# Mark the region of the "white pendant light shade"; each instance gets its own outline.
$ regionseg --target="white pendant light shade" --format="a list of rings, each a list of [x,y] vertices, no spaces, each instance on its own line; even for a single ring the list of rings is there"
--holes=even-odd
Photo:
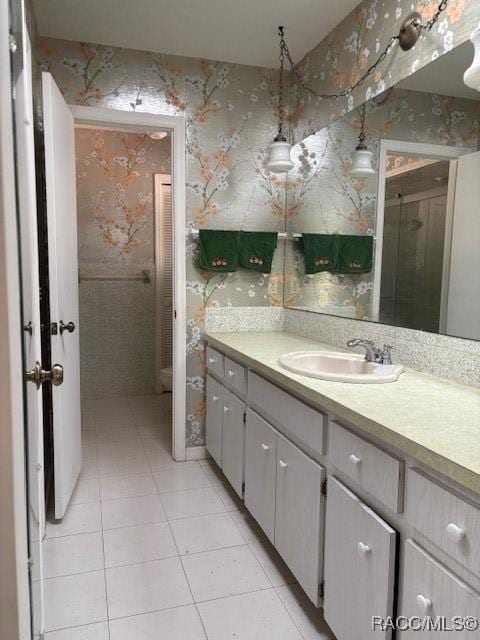
[[[267,168],[270,172],[277,173],[285,173],[289,171],[293,168],[294,164],[292,161],[290,156],[291,146],[285,139],[281,140],[276,139],[270,146],[270,153]]]
[[[475,51],[473,63],[464,73],[464,83],[468,86],[475,90],[480,91],[480,26],[471,35],[470,39],[474,46]]]
[[[352,165],[348,175],[352,178],[365,178],[375,174],[375,171],[372,165],[372,161],[373,153],[361,145],[359,145],[353,153],[352,156]]]

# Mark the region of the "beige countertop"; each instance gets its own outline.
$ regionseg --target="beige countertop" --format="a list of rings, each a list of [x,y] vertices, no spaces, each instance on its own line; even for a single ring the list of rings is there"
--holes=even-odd
[[[409,456],[422,462],[467,488],[480,494],[480,390],[409,369],[402,374],[397,382],[384,384],[350,384],[313,379],[289,372],[278,364],[279,356],[290,351],[315,349],[337,351],[341,349],[291,334],[279,332],[242,332],[238,333],[214,333],[206,335],[208,343],[259,374],[289,390],[298,397],[351,423]]]

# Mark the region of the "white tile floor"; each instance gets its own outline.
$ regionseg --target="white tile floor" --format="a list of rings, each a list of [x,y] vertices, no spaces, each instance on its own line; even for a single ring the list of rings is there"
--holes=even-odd
[[[61,524],[48,524],[45,544],[47,640],[232,640],[325,640],[333,638],[319,611],[311,605],[278,555],[228,486],[214,464],[207,461],[176,463],[171,456],[171,412],[169,395],[93,400],[85,403],[83,415],[83,440],[84,466],[70,506]]]

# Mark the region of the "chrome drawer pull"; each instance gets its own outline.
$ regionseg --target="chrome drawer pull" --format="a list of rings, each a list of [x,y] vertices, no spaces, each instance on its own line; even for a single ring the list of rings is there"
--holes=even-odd
[[[465,538],[465,531],[454,523],[449,523],[446,528],[446,532],[449,540],[458,544]]]
[[[209,364],[213,365],[216,361],[214,358],[210,357],[209,360]]]
[[[229,413],[229,409],[230,411],[229,407],[225,406],[224,407],[224,412],[225,414]]]
[[[352,453],[349,457],[349,461],[353,463],[355,465],[359,465],[361,462],[361,458]]]
[[[267,452],[270,448],[267,444],[263,443],[262,442],[261,446],[264,451]]]
[[[237,373],[231,370],[230,371],[229,369],[228,374],[230,377],[234,377],[236,374]]]
[[[279,464],[282,469],[286,469],[288,465],[287,464],[287,463],[282,460],[279,460]]]
[[[213,402],[218,402],[220,398],[218,396],[214,395],[212,397]]]
[[[357,545],[359,553],[362,555],[366,555],[370,553],[371,551],[371,547],[361,541]]]
[[[432,601],[427,597],[421,594],[420,594],[416,596],[416,598],[417,606],[423,614],[425,614],[431,609],[432,605]]]

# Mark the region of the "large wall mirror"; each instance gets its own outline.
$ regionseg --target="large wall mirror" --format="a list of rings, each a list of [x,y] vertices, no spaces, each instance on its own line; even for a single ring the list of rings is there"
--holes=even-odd
[[[288,176],[287,195],[287,229],[284,304],[288,307],[480,340],[480,94],[463,84],[463,74],[472,61],[472,45],[467,43],[432,62],[400,83],[295,145],[292,151],[295,167]],[[367,153],[356,151],[363,131]]]

